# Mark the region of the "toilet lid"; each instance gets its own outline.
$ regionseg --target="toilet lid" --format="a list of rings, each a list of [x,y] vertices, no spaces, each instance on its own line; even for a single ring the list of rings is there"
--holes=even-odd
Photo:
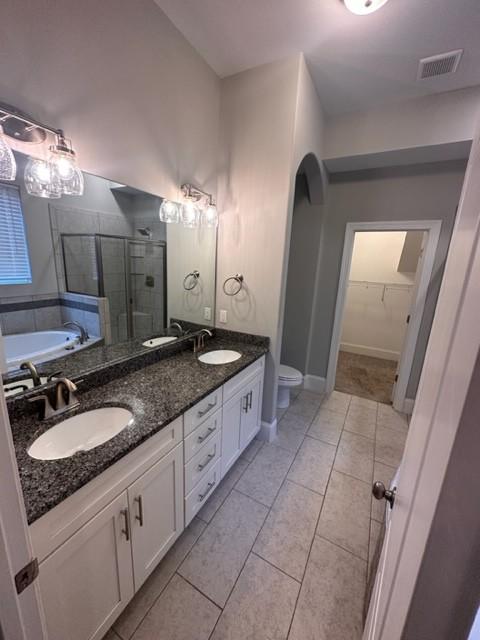
[[[301,372],[290,366],[281,364],[279,370],[279,378],[285,380],[295,380],[303,377]]]

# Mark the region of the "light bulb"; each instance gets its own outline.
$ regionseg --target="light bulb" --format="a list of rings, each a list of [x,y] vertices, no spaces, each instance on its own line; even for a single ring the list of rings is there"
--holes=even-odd
[[[217,208],[215,204],[209,204],[201,213],[201,226],[208,227],[218,227],[218,213]]]
[[[377,10],[381,8],[389,0],[344,0],[345,6],[353,13],[357,15],[364,15],[372,13]]]
[[[191,201],[186,201],[182,206],[181,217],[183,225],[188,228],[194,228],[198,227],[200,218],[200,210],[196,204]]]
[[[178,223],[180,218],[179,211],[179,205],[175,202],[168,200],[164,199],[161,204],[159,212],[159,217],[162,222],[169,223]]]
[[[82,171],[76,166],[70,179],[61,179],[61,186],[63,194],[68,195],[80,196],[83,195],[84,189],[84,181]]]
[[[58,173],[61,180],[71,180],[73,177],[75,172],[76,166],[74,162],[72,162],[71,158],[64,156],[59,155],[51,160],[54,165]]]
[[[76,154],[72,147],[71,142],[64,137],[63,132],[56,135],[56,144],[49,147],[50,153],[49,160],[57,173],[60,180],[62,181],[70,181],[74,179],[75,172],[77,168]]]
[[[35,196],[47,198],[60,198],[62,191],[61,182],[55,169],[49,161],[30,157],[26,165],[24,175],[25,186],[28,193]]]
[[[16,162],[12,151],[5,139],[2,127],[0,125],[0,180],[9,181],[15,180],[16,174]]]

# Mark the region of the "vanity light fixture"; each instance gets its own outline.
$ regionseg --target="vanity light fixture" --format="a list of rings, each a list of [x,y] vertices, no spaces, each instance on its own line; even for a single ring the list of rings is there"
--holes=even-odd
[[[84,188],[83,175],[77,164],[76,155],[71,143],[65,136],[62,130],[52,128],[37,121],[15,108],[0,102],[0,125],[3,125],[3,134],[0,127],[0,179],[15,180],[15,171],[12,177],[4,177],[12,174],[5,167],[11,163],[7,149],[10,153],[15,167],[15,161],[12,151],[5,138],[8,137],[23,143],[34,144],[44,143],[48,135],[55,136],[55,143],[49,147],[50,153],[48,159],[41,159],[30,157],[26,165],[24,176],[25,184],[28,193],[35,196],[50,198],[58,198],[62,195],[82,195]]]
[[[5,135],[2,127],[0,124],[0,180],[9,181],[15,180],[16,174],[16,162],[12,151],[5,139]]]
[[[178,223],[180,220],[179,206],[178,203],[165,199],[164,199],[161,204],[159,212],[159,217],[162,222],[169,223]]]
[[[182,194],[187,202],[182,207],[182,219],[184,226],[194,228],[199,226],[210,227],[214,227],[218,226],[218,211],[212,195],[190,184],[186,183],[181,186]]]
[[[201,215],[201,221],[200,219],[201,226],[208,227],[218,227],[218,213],[216,205],[212,202],[211,204],[208,204],[206,208],[202,210]]]
[[[184,227],[191,228],[196,228],[199,226],[200,218],[200,210],[196,203],[192,201],[188,201],[183,203],[181,209],[181,219]]]
[[[364,15],[372,13],[377,10],[381,8],[389,0],[344,0],[344,4],[348,10],[357,15]]]

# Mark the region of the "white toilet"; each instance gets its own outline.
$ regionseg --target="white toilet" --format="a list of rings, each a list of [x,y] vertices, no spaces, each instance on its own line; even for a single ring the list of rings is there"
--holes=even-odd
[[[302,373],[294,368],[287,365],[281,364],[279,370],[278,384],[277,407],[280,408],[287,408],[290,403],[290,388],[298,386],[303,383],[303,377]]]

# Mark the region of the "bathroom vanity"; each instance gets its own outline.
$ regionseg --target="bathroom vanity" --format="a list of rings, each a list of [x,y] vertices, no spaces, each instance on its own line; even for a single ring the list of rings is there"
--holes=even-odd
[[[190,348],[176,346],[177,352],[167,355],[162,351],[144,357],[146,366],[137,361],[135,370],[121,376],[114,366],[84,376],[85,391],[79,393],[80,407],[74,414],[108,406],[129,408],[134,422],[101,446],[60,460],[35,460],[26,453],[33,440],[62,418],[41,422],[30,412],[23,413],[18,400],[12,412],[12,428],[34,551],[39,563],[39,586],[50,640],[100,640],[185,528],[208,500],[228,471],[260,429],[265,356],[269,340],[219,332],[219,336],[210,340],[205,351],[233,349],[242,355],[235,362],[219,365],[204,364]],[[97,387],[100,374],[106,384]]]

